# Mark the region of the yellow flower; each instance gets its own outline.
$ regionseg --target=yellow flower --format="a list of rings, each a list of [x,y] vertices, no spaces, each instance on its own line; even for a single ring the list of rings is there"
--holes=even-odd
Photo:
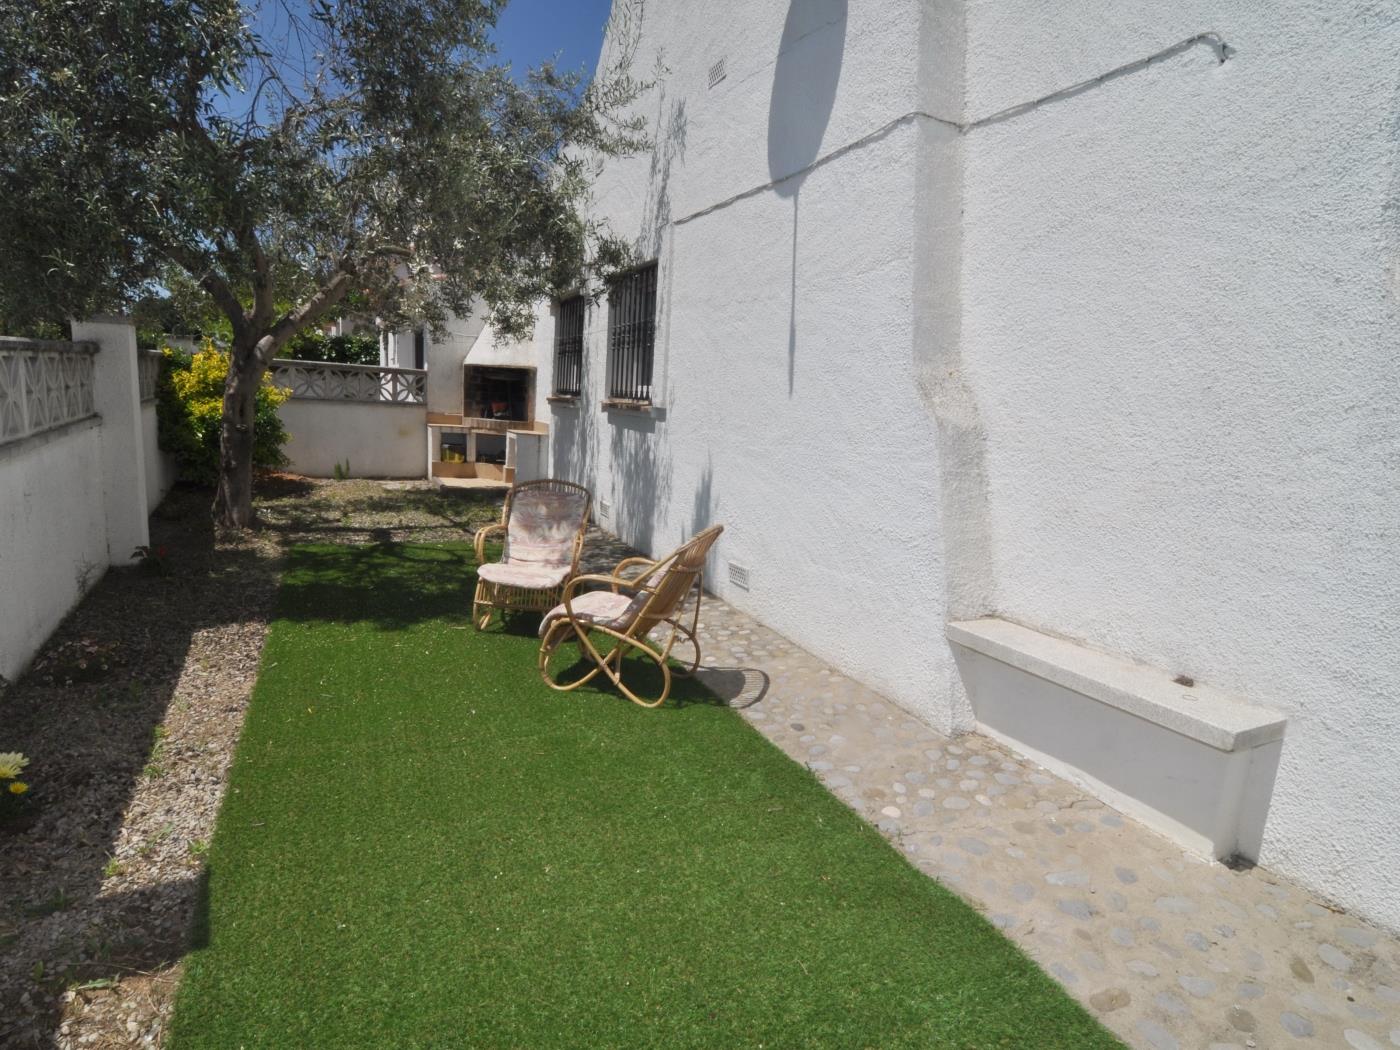
[[[29,760],[21,753],[0,753],[0,779],[13,779],[19,776],[23,768],[29,764]]]
[[[25,793],[29,790],[29,786],[25,783],[20,781],[14,781],[9,786],[9,792],[14,795],[21,795]]]

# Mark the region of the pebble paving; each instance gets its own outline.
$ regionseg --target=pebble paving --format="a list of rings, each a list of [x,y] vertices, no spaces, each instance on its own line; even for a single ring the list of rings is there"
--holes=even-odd
[[[1400,1048],[1400,940],[1264,868],[1233,870],[1190,853],[980,734],[947,738],[735,608],[706,595],[701,618],[702,680],[763,734],[815,773],[836,796],[873,823],[919,869],[962,895],[1131,1046],[1159,1050],[1308,1047]],[[590,535],[587,571],[606,571],[630,550],[596,531]]]

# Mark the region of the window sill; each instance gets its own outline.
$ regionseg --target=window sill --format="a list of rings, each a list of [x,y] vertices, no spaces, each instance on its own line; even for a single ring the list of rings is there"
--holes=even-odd
[[[654,413],[654,406],[650,401],[619,399],[602,399],[601,408],[609,412],[615,411],[632,412],[649,415]]]
[[[577,395],[564,395],[552,394],[547,396],[546,401],[553,405],[571,407],[577,407],[580,402],[580,397]]]

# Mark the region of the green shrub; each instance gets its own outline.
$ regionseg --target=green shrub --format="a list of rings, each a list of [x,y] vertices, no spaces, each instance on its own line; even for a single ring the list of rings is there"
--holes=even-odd
[[[160,447],[175,457],[182,479],[212,485],[218,477],[223,397],[229,366],[229,355],[206,343],[204,350],[192,355],[166,347],[159,380],[157,405]],[[277,468],[288,462],[281,449],[289,438],[276,409],[290,397],[290,391],[273,385],[268,375],[256,395],[253,465],[262,468]]]
[[[303,331],[287,342],[279,356],[300,360],[337,363],[374,365],[379,363],[379,342],[376,336],[363,334],[330,336],[313,329]]]

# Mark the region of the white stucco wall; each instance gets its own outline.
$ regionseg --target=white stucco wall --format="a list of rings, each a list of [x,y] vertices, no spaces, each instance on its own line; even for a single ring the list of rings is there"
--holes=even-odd
[[[1400,222],[1400,9],[1294,0],[1279,6],[1095,1],[1070,8],[1016,2],[773,0],[729,10],[721,32],[701,4],[648,3],[636,63],[661,55],[668,70],[644,106],[657,143],[652,155],[607,164],[595,190],[595,211],[660,263],[655,413],[605,413],[606,306],[588,312],[585,389],[577,405],[549,405],[553,472],[587,482],[609,507],[601,519],[634,544],[659,553],[710,520],[728,524],[707,583],[724,596],[939,728],[970,729],[971,711],[942,635],[945,620],[993,614],[1193,677],[1290,718],[1259,859],[1369,917],[1400,929],[1400,702],[1400,430]],[[547,394],[554,314],[542,307],[534,344]],[[751,590],[730,586],[727,561],[750,569]],[[711,89],[706,73],[722,57],[727,76]],[[1035,106],[1034,102],[1109,74],[1103,81]]]
[[[941,637],[944,614],[935,439],[915,383],[912,310],[916,125],[920,8],[915,2],[865,6],[822,0],[789,9],[783,2],[740,5],[727,12],[722,36],[701,4],[648,3],[636,65],[648,70],[658,49],[669,72],[643,106],[658,144],[654,154],[608,165],[596,187],[597,213],[660,262],[655,413],[605,412],[607,305],[588,311],[585,386],[578,405],[548,405],[553,471],[592,486],[602,522],[642,549],[661,554],[712,521],[726,524],[706,586],[935,724],[948,726],[947,689],[955,668]],[[541,393],[548,394],[553,314],[545,307],[536,333]],[[731,561],[749,570],[749,590],[731,586],[726,569]],[[710,89],[707,72],[722,58],[727,76]]]
[[[147,468],[137,376],[137,355],[134,326],[123,318],[105,317],[72,324],[73,340],[97,347],[91,358],[91,416],[0,444],[0,676],[14,680],[88,587],[96,583],[110,566],[137,562],[136,549],[149,543]],[[83,403],[77,387],[70,389],[61,381],[59,395]],[[6,390],[12,396],[28,396],[19,388]]]
[[[426,408],[422,405],[293,399],[282,403],[278,411],[289,435],[284,451],[290,462],[288,469],[312,477],[333,477],[337,463],[348,466],[351,478],[420,478],[426,475]]]
[[[108,566],[106,522],[102,496],[102,426],[96,418],[0,448],[0,676],[13,680],[81,596],[83,587],[96,583]]]
[[[160,451],[158,440],[158,420],[154,402],[148,402],[141,405],[142,447],[145,458],[146,512],[153,511],[177,480],[177,469],[172,457]]]
[[[967,115],[969,119],[1054,91],[1212,29],[1235,51],[1225,65],[1204,45],[1072,97],[965,135],[962,358],[985,430],[991,587],[999,614],[1195,677],[1288,714],[1289,722],[1260,861],[1363,913],[1400,928],[1400,702],[1400,345],[1398,188],[1400,184],[1400,9],[1384,5],[1097,2],[1064,10],[1003,0],[968,4]]]
[[[426,394],[428,411],[459,415],[463,413],[464,388],[463,383],[463,363],[477,342],[484,327],[484,321],[478,314],[463,318],[454,318],[443,333],[427,335],[426,361],[427,367]]]

